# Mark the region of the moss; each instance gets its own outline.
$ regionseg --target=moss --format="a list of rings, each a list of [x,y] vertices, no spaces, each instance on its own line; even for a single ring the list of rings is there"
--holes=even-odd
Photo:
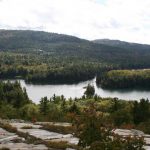
[[[28,125],[24,126],[20,129],[33,129],[33,127]]]
[[[0,127],[10,132],[16,133],[17,132],[17,128],[10,125],[11,124],[5,123],[6,124],[0,123]]]
[[[47,147],[51,148],[55,148],[65,150],[67,148],[79,149],[78,148],[78,146],[71,144],[67,143],[69,142],[63,141],[58,141],[60,142],[56,141],[44,141],[44,143]]]
[[[46,146],[53,148],[64,149],[68,148],[68,146],[67,142],[59,141],[61,142],[48,141],[44,143],[46,144]]]
[[[55,132],[63,134],[71,134],[75,132],[75,128],[72,126],[62,126],[54,125],[46,124],[42,126],[43,127],[41,128],[46,130]]]

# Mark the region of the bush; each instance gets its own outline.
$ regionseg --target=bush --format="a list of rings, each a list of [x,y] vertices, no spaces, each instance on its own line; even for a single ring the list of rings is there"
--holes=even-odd
[[[75,130],[73,126],[62,126],[54,125],[46,124],[44,125],[43,125],[42,129],[43,127],[43,129],[55,132],[63,134],[71,134],[75,132]]]
[[[34,119],[35,121],[37,117],[38,119],[39,115],[39,110],[37,105],[33,104],[26,104],[28,105],[24,105],[20,110],[20,112],[21,118],[22,118],[26,120],[33,120]]]
[[[114,134],[113,138],[109,138],[109,140],[107,141],[96,141],[92,143],[89,149],[92,150],[144,150],[143,146],[144,144],[144,140],[143,138],[133,137],[125,137],[123,138],[119,136],[115,135]]]
[[[94,86],[93,86],[89,84],[88,85],[86,88],[86,91],[83,93],[87,96],[86,97],[90,98],[94,96],[95,92],[95,90]]]

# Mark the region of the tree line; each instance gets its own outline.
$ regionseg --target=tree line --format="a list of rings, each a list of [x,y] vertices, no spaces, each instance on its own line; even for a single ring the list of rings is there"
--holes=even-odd
[[[98,149],[98,147],[110,148],[115,150],[117,148],[123,148],[127,149],[128,147],[132,149],[137,146],[139,150],[142,150],[144,142],[141,138],[127,138],[123,139],[119,136],[115,136],[113,140],[109,137],[112,136],[112,129],[117,128],[133,129],[138,129],[143,131],[148,134],[150,133],[150,129],[149,125],[150,121],[149,119],[150,113],[150,104],[149,100],[143,99],[139,101],[130,101],[120,100],[116,98],[103,98],[95,94],[95,88],[91,85],[87,85],[84,94],[81,98],[67,99],[62,95],[57,97],[55,94],[51,98],[45,97],[41,98],[39,104],[35,104],[29,99],[25,89],[22,89],[19,82],[12,83],[8,82],[0,82],[0,114],[1,118],[8,119],[15,118],[22,119],[30,121],[42,121],[71,122],[75,128],[75,132],[76,136],[80,138],[79,146],[83,148],[88,147],[92,149]]]
[[[106,88],[119,88],[117,89],[124,88],[150,88],[150,71],[149,69],[145,69],[143,70],[115,70],[109,71],[97,77],[97,82],[101,87]]]
[[[82,58],[82,59],[74,57],[68,58],[70,57],[65,57],[61,58],[61,56],[53,56],[45,54],[36,53],[29,53],[25,54],[16,52],[1,52],[0,55],[0,79],[5,79],[20,78],[25,79],[26,82],[39,83],[70,83],[82,81],[94,78],[97,73],[114,67],[113,65],[103,64],[100,63],[91,59],[91,60],[87,61],[86,59]]]

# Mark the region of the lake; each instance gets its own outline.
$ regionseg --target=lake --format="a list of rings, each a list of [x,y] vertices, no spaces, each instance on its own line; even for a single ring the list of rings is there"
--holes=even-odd
[[[31,100],[33,100],[33,102],[38,103],[41,98],[42,97],[46,96],[49,98],[53,96],[54,94],[59,95],[57,96],[63,95],[67,98],[73,97],[72,98],[78,97],[78,98],[82,96],[84,94],[85,88],[88,84],[90,84],[94,85],[96,94],[100,95],[102,97],[118,97],[119,99],[132,100],[139,100],[142,98],[146,98],[150,99],[150,90],[138,90],[134,89],[130,90],[110,90],[102,89],[101,87],[97,87],[96,83],[96,79],[94,77],[94,79],[83,82],[81,82],[77,84],[59,84],[53,85],[55,84],[43,85],[26,84],[24,80],[19,80],[21,84],[21,86],[26,88],[28,95]],[[14,81],[13,79],[12,81]]]

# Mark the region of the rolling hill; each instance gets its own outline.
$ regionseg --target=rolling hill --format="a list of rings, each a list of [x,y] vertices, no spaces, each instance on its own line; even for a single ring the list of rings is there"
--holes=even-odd
[[[0,30],[0,51],[7,51],[28,52],[32,52],[39,51],[47,53],[50,55],[55,56],[72,58],[73,57],[77,58],[84,59],[87,61],[91,60],[94,61],[98,62],[103,63],[113,64],[121,66],[123,68],[149,68],[150,66],[150,45],[135,44],[131,43],[124,42],[118,41],[104,40],[100,40],[90,41],[67,35],[54,33],[50,33],[41,31],[19,30]]]
[[[141,50],[150,50],[150,45],[145,44],[133,43],[123,41],[117,40],[102,39],[98,39],[93,41],[94,43],[103,44],[109,46],[117,47],[126,49]]]

